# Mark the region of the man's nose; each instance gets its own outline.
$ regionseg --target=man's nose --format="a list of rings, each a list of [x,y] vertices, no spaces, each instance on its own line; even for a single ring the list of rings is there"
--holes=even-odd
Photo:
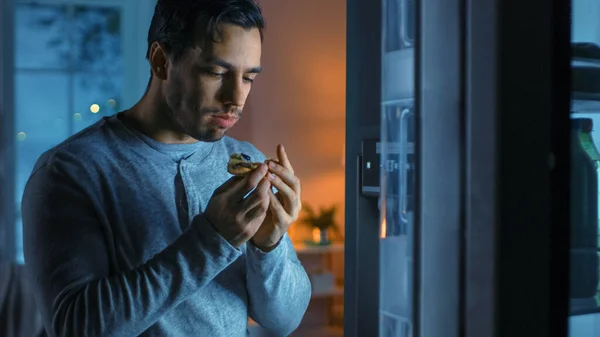
[[[242,80],[235,79],[231,79],[223,89],[222,96],[223,94],[223,103],[228,106],[242,107],[244,103],[246,96],[246,91]]]

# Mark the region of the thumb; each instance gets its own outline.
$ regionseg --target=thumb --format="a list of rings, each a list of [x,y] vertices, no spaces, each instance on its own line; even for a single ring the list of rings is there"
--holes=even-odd
[[[238,176],[233,176],[215,190],[214,194],[223,194],[228,192],[230,193],[234,191],[239,188],[239,182],[244,179],[243,178]]]

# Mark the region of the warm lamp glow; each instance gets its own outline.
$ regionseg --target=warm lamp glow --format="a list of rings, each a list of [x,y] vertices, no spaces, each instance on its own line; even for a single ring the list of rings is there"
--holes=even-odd
[[[386,236],[387,228],[386,219],[383,219],[381,226],[381,229],[380,238],[385,238]]]
[[[321,240],[321,233],[319,229],[318,228],[314,228],[312,231],[312,237],[314,242],[320,242]]]

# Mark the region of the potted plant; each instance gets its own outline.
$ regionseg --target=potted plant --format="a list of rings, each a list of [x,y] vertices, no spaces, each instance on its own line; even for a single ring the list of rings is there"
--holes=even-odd
[[[334,205],[330,207],[321,207],[317,212],[313,207],[306,203],[303,203],[303,208],[304,216],[300,218],[300,222],[312,229],[312,240],[308,241],[309,244],[326,245],[330,244],[329,233],[330,230],[339,234],[337,224],[335,221],[335,216],[337,212],[337,207]]]

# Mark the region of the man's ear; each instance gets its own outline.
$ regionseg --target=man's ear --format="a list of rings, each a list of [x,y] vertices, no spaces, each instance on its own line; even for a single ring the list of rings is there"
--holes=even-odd
[[[153,76],[159,79],[163,80],[167,80],[167,72],[169,64],[169,60],[165,49],[163,45],[155,41],[151,46],[150,51],[149,58],[151,69]]]

